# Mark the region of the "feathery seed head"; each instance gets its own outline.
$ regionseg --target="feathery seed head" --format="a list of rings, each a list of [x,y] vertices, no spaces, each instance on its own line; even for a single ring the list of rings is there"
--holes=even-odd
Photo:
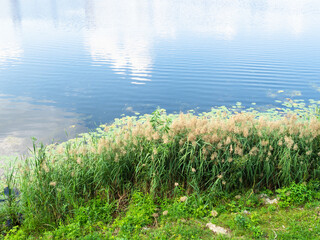
[[[218,212],[214,210],[211,211],[211,216],[216,217],[218,214]]]
[[[217,155],[217,152],[215,152],[211,155],[210,159],[213,160],[217,157],[218,153]]]
[[[181,197],[180,200],[181,202],[185,202],[187,199],[187,197],[185,196]]]
[[[169,143],[169,139],[168,134],[167,136],[166,134],[162,136],[163,143],[165,143],[165,144]]]
[[[124,135],[124,140],[126,140],[127,141],[130,137],[130,135],[127,131]]]
[[[49,183],[49,185],[55,187],[56,186],[56,182],[53,181]]]
[[[152,139],[155,140],[159,140],[160,138],[160,136],[158,132],[156,132],[152,135]]]
[[[246,139],[249,135],[249,130],[246,126],[243,130],[243,135]]]
[[[196,135],[192,132],[190,132],[187,137],[187,138],[189,142],[194,142],[196,139]]]
[[[47,173],[49,172],[49,169],[47,165],[45,164],[47,163],[43,163],[42,166],[43,170]]]
[[[232,145],[230,145],[230,146],[229,151],[232,155],[233,149]]]
[[[59,145],[57,149],[57,153],[59,154],[63,154],[65,150],[63,146]]]
[[[77,162],[80,166],[82,164],[82,160],[79,156],[77,159]]]
[[[156,148],[153,150],[153,154],[156,155],[157,155],[158,152]]]
[[[287,136],[285,136],[284,139],[284,141],[286,145],[290,150],[291,148],[294,143],[294,141],[292,140],[293,139]]]
[[[256,156],[258,152],[258,148],[254,146],[250,151],[249,154],[251,156]]]
[[[225,145],[227,145],[231,143],[231,137],[230,139],[229,135],[225,141]]]
[[[235,154],[240,155],[238,156],[243,156],[243,149],[237,145],[235,149]]]
[[[205,157],[206,156],[208,155],[208,151],[204,146],[202,149],[202,153]]]
[[[267,140],[262,140],[261,143],[262,146],[267,146],[269,143],[269,141]]]

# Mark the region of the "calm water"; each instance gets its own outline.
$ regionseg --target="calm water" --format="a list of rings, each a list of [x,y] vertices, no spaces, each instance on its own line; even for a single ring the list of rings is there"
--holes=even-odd
[[[100,123],[109,122],[123,114],[150,113],[158,106],[165,108],[170,112],[190,110],[207,111],[214,106],[225,105],[230,106],[239,101],[249,107],[253,101],[259,106],[270,106],[276,104],[274,100],[286,98],[319,99],[320,79],[320,0],[314,0],[140,0],[119,0],[115,1],[89,0],[0,0],[0,156],[23,152],[30,143],[30,137],[34,136],[43,141],[62,140],[94,127]]]

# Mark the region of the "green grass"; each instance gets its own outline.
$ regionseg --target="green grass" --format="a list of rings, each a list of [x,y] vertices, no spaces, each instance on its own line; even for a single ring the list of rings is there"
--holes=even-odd
[[[5,239],[134,239],[275,239],[320,239],[320,202],[316,195],[316,191],[312,191],[312,199],[306,200],[301,204],[293,204],[286,208],[276,204],[270,205],[263,204],[261,193],[253,193],[249,191],[235,195],[226,194],[214,203],[204,195],[200,196],[195,194],[187,196],[185,201],[181,201],[182,192],[177,193],[176,198],[154,199],[149,194],[145,195],[140,192],[135,192],[131,195],[125,208],[121,209],[115,203],[111,204],[98,198],[92,200],[75,211],[74,216],[49,231],[29,233],[24,227],[12,229]],[[229,230],[228,235],[216,235],[205,226],[210,222]],[[270,198],[277,197],[272,193],[268,192]],[[217,215],[212,215],[212,210],[216,211]],[[296,185],[296,190],[301,186]],[[300,200],[299,196],[296,200]]]
[[[214,109],[210,112],[197,115],[191,114],[169,115],[163,110],[159,109],[152,114],[139,117],[125,117],[117,120],[111,125],[105,125],[93,132],[56,146],[34,145],[33,153],[21,166],[11,169],[6,180],[9,187],[18,187],[22,193],[18,200],[12,196],[1,210],[0,218],[4,222],[10,218],[14,225],[22,224],[15,236],[36,236],[55,237],[59,239],[81,238],[85,236],[89,239],[109,238],[124,239],[144,238],[167,239],[212,238],[212,234],[204,225],[210,220],[230,229],[231,237],[248,236],[249,238],[272,237],[275,231],[279,237],[287,238],[296,231],[305,231],[284,218],[293,214],[292,218],[299,214],[292,209],[287,209],[288,215],[280,217],[281,211],[276,211],[271,217],[279,216],[284,222],[288,222],[287,231],[273,227],[271,232],[264,228],[264,221],[262,217],[269,214],[261,199],[254,193],[263,191],[277,195],[280,200],[277,208],[283,208],[310,203],[317,204],[320,189],[317,181],[320,177],[320,124],[317,107],[313,105],[305,107],[302,103],[292,102],[285,103],[286,108],[269,110],[262,113],[252,109],[243,109],[240,103],[231,109],[221,108]],[[217,218],[210,218],[210,212],[215,209],[219,214]],[[234,200],[233,195],[246,193],[246,197]],[[255,211],[249,216],[242,215],[242,210]],[[316,224],[310,232],[312,236],[318,228]],[[8,232],[9,228],[2,226],[2,233]],[[169,212],[163,216],[163,211]],[[300,236],[310,236],[305,233]]]

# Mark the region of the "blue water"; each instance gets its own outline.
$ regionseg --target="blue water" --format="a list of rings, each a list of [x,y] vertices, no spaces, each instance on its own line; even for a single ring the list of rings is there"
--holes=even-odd
[[[123,114],[150,113],[158,106],[167,109],[169,113],[194,109],[199,112],[208,111],[212,106],[230,106],[240,101],[244,106],[274,106],[276,100],[287,98],[319,99],[320,81],[320,0],[177,0],[122,0],[112,1],[90,0],[0,0],[0,156],[24,151],[30,144],[30,137],[34,136],[45,142],[69,138],[105,122],[109,122]]]

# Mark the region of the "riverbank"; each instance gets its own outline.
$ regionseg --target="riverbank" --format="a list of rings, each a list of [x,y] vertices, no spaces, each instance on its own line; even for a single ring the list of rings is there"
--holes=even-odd
[[[58,145],[44,146],[35,146],[32,157],[27,158],[24,164],[13,171],[7,181],[9,188],[18,188],[22,194],[16,199],[11,195],[2,212],[2,221],[11,221],[8,227],[2,226],[2,232],[6,234],[13,225],[18,232],[9,237],[45,236],[45,238],[68,239],[83,237],[92,234],[86,239],[113,238],[117,239],[152,238],[164,239],[175,238],[187,239],[193,236],[197,239],[214,237],[209,223],[224,227],[228,234],[223,238],[245,236],[249,238],[284,236],[294,236],[296,231],[303,233],[302,229],[293,228],[292,221],[286,217],[291,215],[295,220],[301,206],[306,206],[301,211],[307,215],[312,211],[316,212],[319,204],[320,150],[320,122],[318,118],[318,109],[316,105],[305,107],[299,103],[289,102],[281,109],[272,109],[265,112],[259,112],[253,109],[243,109],[240,103],[235,108],[229,109],[222,107],[197,115],[190,114],[169,115],[159,109],[149,116],[117,118],[113,124],[99,127],[96,131]],[[314,230],[309,230],[310,236],[317,234],[319,218],[313,213]],[[275,226],[278,220],[286,223],[287,231]],[[267,229],[267,216],[275,223],[274,227]],[[266,205],[267,199],[274,200],[272,205]],[[164,231],[169,231],[169,235],[165,235]],[[306,222],[311,221],[308,216]]]
[[[263,191],[258,193],[246,192],[221,195],[214,199],[208,199],[207,196],[194,194],[186,196],[181,189],[176,188],[176,196],[170,198],[154,199],[149,195],[145,195],[140,192],[133,192],[129,198],[107,203],[104,198],[98,198],[89,201],[84,205],[75,209],[72,217],[55,227],[49,225],[46,231],[33,230],[22,227],[14,227],[8,234],[5,239],[138,239],[319,239],[320,221],[320,207],[319,188],[311,190],[311,185],[292,185],[291,188],[284,188],[277,195],[269,191]],[[293,193],[290,198],[287,192],[295,190],[300,194]]]

